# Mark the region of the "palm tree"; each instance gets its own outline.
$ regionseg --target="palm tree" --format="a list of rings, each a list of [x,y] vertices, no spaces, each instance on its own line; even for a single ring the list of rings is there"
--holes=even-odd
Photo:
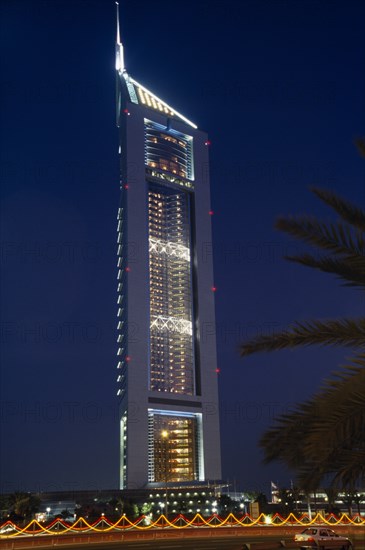
[[[327,505],[327,511],[329,514],[337,512],[336,501],[339,497],[339,493],[337,489],[331,486],[330,486],[324,489],[326,495]]]
[[[342,502],[347,506],[348,514],[351,518],[353,514],[353,512],[352,505],[354,501],[354,497],[353,493],[349,492],[347,494],[346,492],[342,498]]]
[[[365,495],[357,492],[354,492],[353,497],[353,499],[355,503],[357,506],[357,508],[359,516],[361,515],[361,508],[360,506],[363,501],[364,503],[365,497]]]
[[[279,417],[275,425],[264,434],[260,443],[265,455],[265,462],[280,460],[297,472],[299,485],[306,490],[315,489],[323,479],[330,478],[332,484],[341,487],[354,487],[356,483],[365,473],[365,318],[298,322],[287,329],[269,336],[260,336],[242,344],[241,349],[242,356],[264,351],[271,351],[301,346],[316,345],[345,346],[357,350],[357,354],[350,365],[345,366],[328,381],[313,398],[296,406],[292,411]],[[321,250],[320,256],[307,253],[296,256],[288,256],[287,259],[324,272],[334,274],[344,285],[364,289],[365,285],[365,212],[329,191],[312,187],[314,194],[335,211],[340,218],[334,223],[324,223],[310,216],[280,218],[276,224],[276,228]],[[358,146],[365,156],[365,143],[359,141]]]

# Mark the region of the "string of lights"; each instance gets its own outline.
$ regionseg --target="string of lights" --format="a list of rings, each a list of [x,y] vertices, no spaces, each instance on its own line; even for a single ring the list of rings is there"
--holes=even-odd
[[[316,524],[337,525],[351,525],[361,527],[365,526],[365,518],[358,514],[352,517],[344,513],[338,517],[332,514],[325,518],[320,512],[311,519],[305,513],[298,518],[291,512],[285,519],[278,513],[271,517],[262,513],[258,518],[253,518],[247,514],[238,519],[232,512],[224,519],[215,514],[206,519],[198,513],[190,520],[181,514],[177,516],[171,521],[162,514],[154,522],[147,516],[143,515],[133,522],[124,515],[115,524],[103,516],[93,523],[89,523],[85,518],[80,518],[72,524],[58,518],[45,526],[35,519],[29,522],[25,527],[21,527],[9,520],[0,526],[0,536],[5,536],[9,538],[24,535],[36,535],[40,534],[59,535],[92,532],[101,533],[133,529],[142,530],[148,530],[161,527],[166,528],[183,529],[191,527],[201,527],[218,528],[228,526],[255,527],[269,525],[280,527],[287,525],[296,526],[308,526]]]

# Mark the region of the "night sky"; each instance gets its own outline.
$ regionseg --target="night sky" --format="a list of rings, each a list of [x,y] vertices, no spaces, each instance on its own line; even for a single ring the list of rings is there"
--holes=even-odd
[[[310,184],[332,189],[358,204],[364,205],[364,164],[352,142],[365,132],[365,3],[357,0],[318,0],[134,1],[121,2],[121,22],[127,70],[133,77],[209,133],[211,141],[211,178],[216,296],[216,327],[206,327],[207,339],[215,329],[218,347],[223,477],[238,488],[268,491],[271,481],[288,486],[293,475],[278,463],[263,467],[257,441],[276,415],[313,393],[334,368],[352,354],[350,350],[312,349],[258,355],[242,360],[238,351],[239,342],[258,333],[279,329],[292,320],[362,315],[365,304],[358,290],[345,289],[329,276],[283,261],[282,255],[302,250],[302,246],[272,229],[276,217],[283,214],[310,213],[331,220],[332,212],[308,191]],[[1,5],[1,376],[1,487],[3,491],[28,490],[108,489],[118,487],[118,423],[116,393],[116,219],[118,200],[118,136],[115,124],[115,78],[114,63],[115,7],[113,0],[39,1],[2,0]]]

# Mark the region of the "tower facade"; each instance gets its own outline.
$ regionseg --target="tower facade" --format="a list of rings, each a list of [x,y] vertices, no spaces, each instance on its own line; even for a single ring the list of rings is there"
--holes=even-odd
[[[214,287],[211,252],[211,221],[207,135],[194,124],[130,76],[124,66],[123,46],[120,41],[118,24],[116,55],[117,87],[117,125],[119,129],[120,178],[121,198],[118,213],[118,353],[117,376],[120,413],[120,484],[122,489],[140,488],[154,482],[179,483],[221,479],[221,474],[214,301]]]

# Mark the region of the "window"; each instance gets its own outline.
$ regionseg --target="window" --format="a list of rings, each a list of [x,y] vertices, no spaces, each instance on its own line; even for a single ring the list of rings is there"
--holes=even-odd
[[[149,121],[145,121],[145,162],[148,167],[154,168],[177,175],[184,178],[193,179],[192,154],[192,138],[189,136],[184,136],[173,130],[168,130],[161,125]]]
[[[157,391],[193,395],[195,391],[195,380],[193,334],[192,276],[190,221],[190,195],[184,191],[174,190],[151,184],[148,193],[149,256],[150,314],[150,390]]]
[[[199,443],[197,419],[195,415],[162,414],[158,412],[150,411],[149,416],[149,445],[150,449],[149,458],[149,481],[154,482],[180,482],[199,479],[198,470],[198,451]]]

